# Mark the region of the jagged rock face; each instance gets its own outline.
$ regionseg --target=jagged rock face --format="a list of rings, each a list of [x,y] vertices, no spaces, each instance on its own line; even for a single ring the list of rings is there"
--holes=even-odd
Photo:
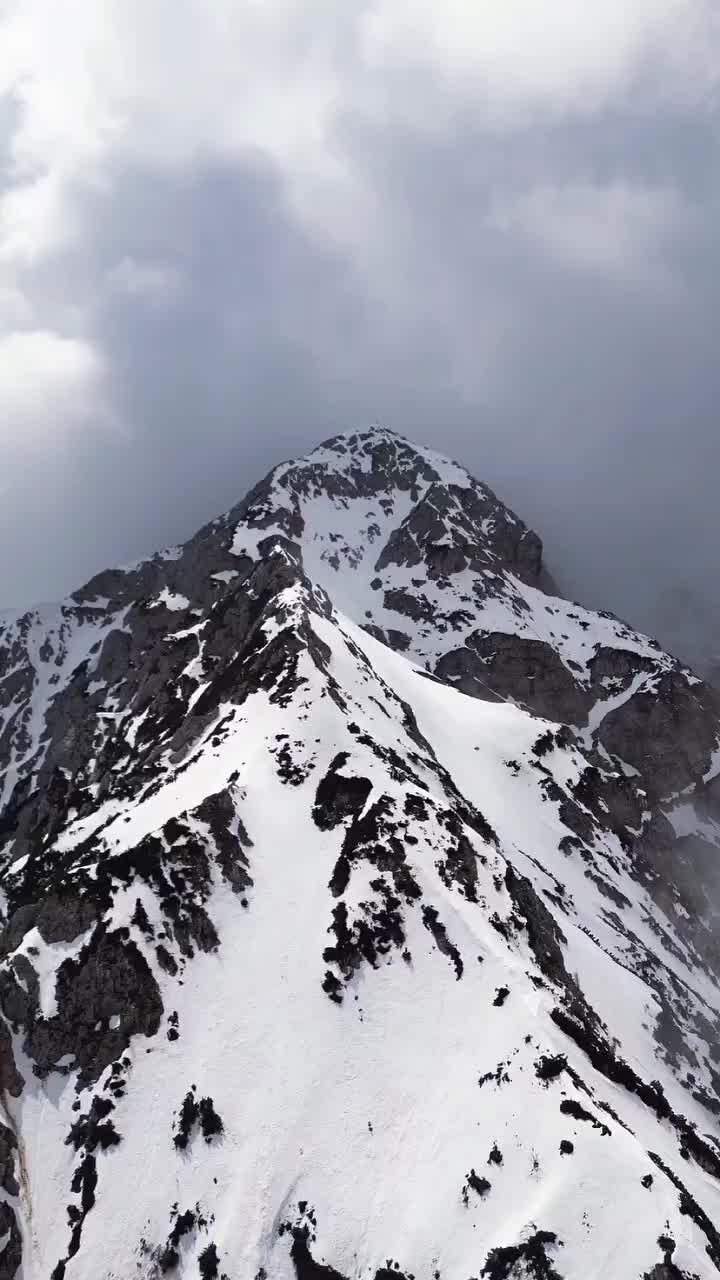
[[[334,603],[377,638],[421,662],[429,670],[473,697],[509,699],[539,714],[588,730],[587,735],[639,772],[662,799],[701,781],[713,770],[720,696],[650,640],[611,615],[594,613],[561,599],[543,565],[541,540],[484,485],[455,464],[382,430],[328,440],[304,461],[279,466],[227,519],[236,553],[256,555],[257,539],[274,529],[298,545],[307,574],[327,591]]]
[[[541,540],[460,467],[381,430],[330,440],[306,459],[279,467],[236,508],[187,543],[130,569],[101,574],[57,609],[4,620],[0,628],[0,870],[4,917],[0,946],[0,1276],[60,1280],[162,1276],[326,1280],[612,1275],[615,1280],[716,1275],[720,1261],[720,1052],[718,1048],[718,706],[709,687],[622,622],[563,602],[543,568]]]
[[[468,637],[463,648],[453,650],[441,657],[436,664],[435,673],[464,693],[481,698],[515,701],[530,708],[537,714],[571,724],[585,725],[592,702],[590,692],[581,686],[549,643],[499,632],[489,633],[478,631]]]

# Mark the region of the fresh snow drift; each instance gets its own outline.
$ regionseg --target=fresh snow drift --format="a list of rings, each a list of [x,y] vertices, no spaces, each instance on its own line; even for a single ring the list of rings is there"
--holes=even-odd
[[[473,1277],[650,1280],[715,1276],[720,1270],[720,1073],[717,917],[720,828],[720,706],[716,692],[626,623],[563,601],[543,566],[540,538],[457,465],[380,428],[337,438],[271,473],[239,506],[184,545],[126,570],[104,572],[59,607],[0,619],[0,839],[4,922],[0,974],[0,1280],[123,1280],[156,1277],[244,1280],[469,1280]]]

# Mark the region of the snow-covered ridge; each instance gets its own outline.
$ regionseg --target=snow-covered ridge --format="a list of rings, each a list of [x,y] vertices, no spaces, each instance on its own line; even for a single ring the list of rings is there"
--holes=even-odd
[[[584,728],[587,741],[624,759],[627,772],[654,773],[664,795],[702,778],[698,762],[684,758],[684,742],[666,781],[669,747],[658,766],[644,734],[644,698],[661,705],[669,690],[681,692],[693,736],[702,738],[702,763],[714,748],[720,700],[688,670],[653,641],[610,614],[590,611],[559,596],[543,565],[541,540],[486,487],[456,464],[381,427],[333,438],[302,459],[277,467],[228,518],[234,556],[257,558],[259,544],[272,530],[295,543],[308,577],[325,590],[336,607],[384,642],[464,692],[480,698],[507,698],[536,712]],[[663,730],[668,740],[676,736],[671,716]]]
[[[299,542],[307,575],[324,588],[340,609],[363,625],[405,631],[408,651],[429,668],[452,646],[459,649],[473,631],[504,632],[555,646],[566,666],[575,662],[579,681],[588,682],[587,664],[597,646],[614,646],[653,659],[667,669],[679,665],[660,651],[658,644],[610,615],[594,613],[537,589],[543,580],[540,539],[485,486],[472,478],[464,469],[431,450],[414,445],[391,432],[379,429],[337,437],[296,462],[280,465],[251,498],[234,530],[233,553],[255,555],[258,541],[274,528]]]
[[[708,688],[629,627],[550,596],[538,537],[462,469],[381,430],[331,440],[303,460],[278,467],[242,504],[168,557],[101,575],[62,606],[58,615],[13,621],[0,640],[0,694],[9,709],[4,736],[8,802],[0,813],[0,876],[6,913],[0,956],[0,1277],[63,1280],[198,1280],[428,1280],[712,1277],[720,1268],[720,1075],[718,1067],[716,708]]]

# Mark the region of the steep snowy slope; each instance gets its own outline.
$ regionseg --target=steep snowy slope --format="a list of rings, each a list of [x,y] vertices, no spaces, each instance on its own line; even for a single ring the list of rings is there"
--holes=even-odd
[[[271,529],[299,543],[307,576],[326,590],[338,608],[448,681],[476,696],[506,695],[536,711],[596,730],[630,697],[657,688],[664,678],[683,679],[682,665],[662,652],[657,644],[610,615],[593,613],[547,593],[553,583],[543,570],[541,541],[492,492],[454,463],[385,431],[377,430],[330,440],[303,460],[278,467],[228,519],[235,524],[233,552],[255,556],[258,542]],[[685,671],[690,688],[699,683]]]
[[[543,592],[540,541],[463,471],[382,431],[332,441],[302,462],[278,469],[236,511],[145,565],[102,575],[57,610],[6,621],[0,651],[5,797],[0,823],[4,929],[1,942],[0,1278],[259,1277],[269,1280],[549,1277],[671,1280],[720,1272],[720,1064],[714,898],[718,725],[712,692],[651,643],[611,618],[587,613]],[[532,675],[511,683],[528,644],[545,644],[580,691],[583,713],[568,715],[567,687],[533,655],[536,687],[559,689],[553,723],[532,714]],[[645,734],[643,772],[601,727],[630,708]],[[477,652],[483,636],[507,637],[505,657],[456,682],[457,651]],[[433,604],[427,623],[399,626],[396,592]],[[456,628],[448,618],[463,603],[471,617]],[[430,506],[444,527],[427,527]]]

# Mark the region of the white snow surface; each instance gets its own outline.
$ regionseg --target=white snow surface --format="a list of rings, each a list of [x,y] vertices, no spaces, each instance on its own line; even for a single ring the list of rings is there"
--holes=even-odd
[[[703,1234],[679,1212],[677,1190],[649,1159],[648,1149],[677,1167],[677,1141],[634,1096],[603,1078],[548,1017],[557,997],[532,983],[533,963],[522,937],[511,946],[487,923],[490,907],[507,914],[507,896],[494,885],[507,857],[542,890],[559,874],[574,907],[562,926],[568,936],[568,963],[636,1069],[658,1075],[671,1098],[681,1091],[653,1047],[654,996],[623,957],[625,941],[601,918],[600,897],[578,863],[558,852],[558,812],[543,801],[527,758],[543,724],[515,707],[476,702],[423,677],[403,659],[341,619],[314,623],[332,653],[331,669],[367,732],[394,747],[404,739],[398,696],[412,706],[419,727],[465,796],[479,807],[499,834],[499,852],[467,832],[488,863],[480,872],[484,908],[439,882],[427,840],[407,850],[426,902],[436,907],[465,963],[460,982],[415,913],[408,913],[409,965],[395,956],[356,978],[340,1008],[322,992],[322,942],[332,904],[326,889],[344,833],[319,831],[310,817],[317,781],[340,749],[352,751],[352,769],[370,777],[378,792],[404,793],[372,755],[352,742],[345,715],[312,684],[318,674],[305,665],[308,684],[287,709],[275,706],[260,692],[232,713],[232,727],[219,747],[199,746],[182,775],[118,811],[101,836],[107,847],[130,846],[229,781],[239,813],[253,840],[251,907],[218,882],[211,906],[222,944],[216,954],[197,956],[183,972],[182,984],[157,970],[166,1011],[177,1013],[180,1038],[132,1042],[129,1091],[113,1115],[122,1143],[98,1157],[97,1201],[84,1226],[81,1250],[66,1268],[69,1279],[152,1275],[138,1242],[160,1243],[170,1230],[172,1208],[201,1205],[210,1225],[184,1242],[177,1274],[196,1277],[198,1251],[212,1237],[227,1275],[290,1279],[294,1272],[280,1222],[301,1220],[300,1201],[313,1207],[318,1226],[317,1254],[345,1276],[368,1276],[392,1257],[406,1274],[470,1277],[493,1248],[530,1236],[538,1226],[559,1236],[556,1265],[561,1276],[637,1280],[657,1259],[657,1236],[672,1234],[676,1265],[710,1276]],[[65,1142],[75,1097],[72,1072],[46,1085],[33,1082],[7,1110],[23,1139],[26,1276],[48,1277],[67,1246],[66,1205],[75,1159]],[[197,1135],[182,1155],[172,1148],[173,1124],[184,1094],[195,1081],[223,1118],[223,1138],[207,1144]],[[279,780],[271,752],[278,732],[301,744],[315,768],[298,787]],[[546,1086],[534,1074],[537,1058],[562,1051],[591,1092],[581,1092],[567,1076]],[[720,1187],[690,1164],[682,1177],[714,1222],[720,1219]],[[611,1130],[609,1135],[558,1111],[563,1099],[578,1101]],[[627,915],[639,935],[653,906],[638,889]],[[580,771],[580,760],[558,751],[551,767],[561,784]],[[461,1192],[471,1168],[491,1180],[486,1197]],[[477,1083],[504,1063],[508,1081]],[[717,1009],[717,993],[699,979],[700,995]],[[511,991],[504,1007],[492,1005],[501,986]],[[504,765],[509,756],[523,762],[518,777]],[[572,1156],[559,1153],[562,1138],[575,1144]],[[487,1164],[495,1143],[503,1165]],[[707,1116],[696,1106],[693,1118],[707,1128]],[[664,963],[683,969],[675,957],[661,952]],[[360,662],[345,636],[369,659]],[[654,1174],[650,1192],[640,1181]]]

